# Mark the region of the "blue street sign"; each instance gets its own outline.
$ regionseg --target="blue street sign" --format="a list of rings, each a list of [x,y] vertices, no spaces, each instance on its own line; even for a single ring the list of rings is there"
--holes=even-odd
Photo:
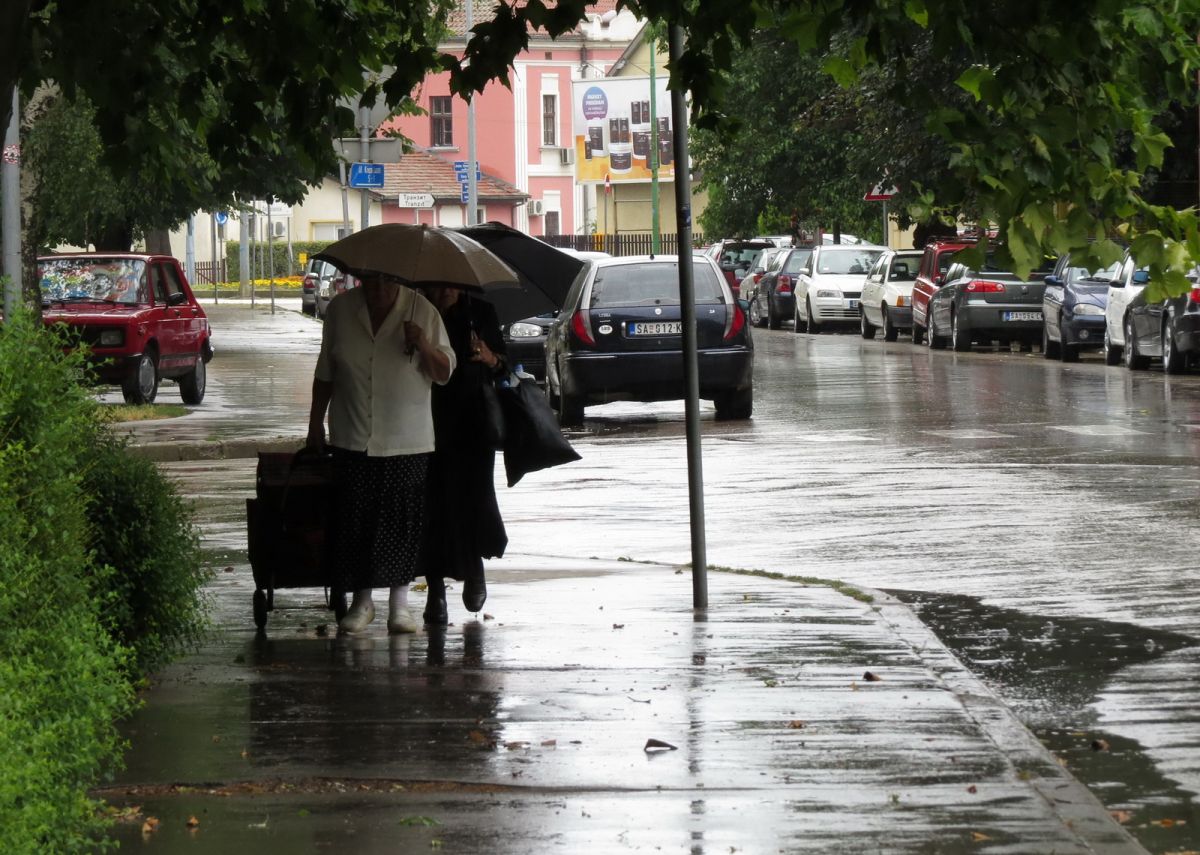
[[[384,184],[384,164],[378,164],[357,162],[351,164],[349,179],[349,184],[351,188],[363,189],[382,188]]]
[[[460,185],[461,189],[460,198],[461,202],[465,204],[469,202],[469,189],[467,184]]]
[[[214,215],[215,222],[219,225],[225,225],[228,221],[228,213],[224,211],[217,211]]]
[[[467,181],[468,167],[466,161],[454,161],[453,163],[457,179],[461,182]],[[476,179],[481,181],[482,175],[481,170],[477,160],[475,166]]]

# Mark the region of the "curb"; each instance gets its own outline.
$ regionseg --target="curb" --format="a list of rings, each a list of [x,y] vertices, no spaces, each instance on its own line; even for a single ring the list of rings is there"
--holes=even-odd
[[[1046,803],[1051,811],[1092,851],[1109,855],[1150,855],[1131,833],[1114,819],[1100,800],[1068,771],[985,683],[966,667],[916,615],[906,604],[882,591],[862,588],[875,597],[875,609],[880,618],[955,695],[971,718],[1018,774]]]
[[[132,456],[158,463],[210,460],[253,459],[261,452],[297,451],[305,445],[305,438],[293,436],[281,436],[270,438],[179,442],[175,441],[129,445],[127,450]]]

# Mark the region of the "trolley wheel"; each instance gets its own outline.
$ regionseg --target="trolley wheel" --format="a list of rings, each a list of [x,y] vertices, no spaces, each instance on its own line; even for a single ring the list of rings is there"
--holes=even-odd
[[[267,596],[265,592],[261,590],[256,590],[253,595],[253,611],[254,623],[259,630],[265,629],[268,617],[268,609]]]
[[[348,610],[348,606],[346,594],[342,592],[331,592],[330,596],[332,601],[332,606],[336,620],[339,621],[345,616]]]

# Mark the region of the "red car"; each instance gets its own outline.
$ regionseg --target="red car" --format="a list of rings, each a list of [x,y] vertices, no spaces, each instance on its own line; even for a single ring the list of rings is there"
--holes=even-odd
[[[954,254],[974,245],[974,241],[960,239],[935,241],[926,245],[921,259],[911,297],[912,313],[912,339],[914,344],[920,344],[924,339],[928,326],[927,316],[930,298],[945,282],[945,276]]]
[[[206,363],[212,359],[211,330],[206,314],[195,298],[177,260],[168,256],[127,253],[79,253],[39,257],[38,266],[44,321],[47,325],[65,324],[79,341],[89,346],[98,380],[120,386],[127,403],[148,404],[155,399],[160,378],[177,380],[184,404],[200,404],[206,389]]]

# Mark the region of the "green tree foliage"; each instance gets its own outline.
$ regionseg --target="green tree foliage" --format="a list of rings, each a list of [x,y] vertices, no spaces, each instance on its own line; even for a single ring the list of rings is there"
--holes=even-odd
[[[39,322],[23,310],[0,325],[0,650],[0,696],[5,700],[0,722],[0,821],[6,852],[65,852],[85,850],[99,831],[94,804],[85,793],[117,759],[122,745],[113,723],[131,709],[134,695],[126,678],[126,652],[108,633],[95,603],[86,498],[79,475],[96,429],[95,404],[78,383],[82,365],[77,356],[65,357],[58,342],[41,331]]]
[[[1196,213],[1149,203],[1141,190],[1141,175],[1159,165],[1171,141],[1158,122],[1168,103],[1195,105],[1200,0],[1084,0],[1067,4],[1036,0],[750,0],[736,3],[687,0],[622,0],[621,5],[652,21],[676,23],[689,35],[686,49],[671,69],[672,85],[690,91],[696,125],[716,128],[741,95],[724,74],[758,29],[770,27],[801,52],[829,53],[823,67],[844,86],[874,68],[918,63],[914,28],[923,32],[934,56],[951,58],[956,88],[970,96],[962,103],[934,98],[924,125],[947,148],[949,166],[926,187],[912,210],[918,219],[959,209],[968,200],[998,226],[1018,270],[1028,270],[1043,254],[1073,249],[1093,259],[1111,260],[1121,249],[1108,236],[1124,232],[1155,275],[1153,290],[1184,290],[1183,271],[1200,252]],[[571,31],[585,15],[586,0],[495,4],[493,18],[477,24],[463,57],[440,54],[434,45],[444,5],[387,0],[181,0],[26,0],[24,27],[0,31],[0,72],[16,67],[27,91],[44,79],[57,81],[71,97],[80,89],[97,105],[101,138],[127,162],[141,162],[164,180],[182,180],[198,191],[224,185],[251,195],[280,172],[313,182],[329,169],[328,129],[350,123],[337,99],[363,88],[362,71],[394,66],[397,73],[370,93],[400,105],[428,70],[449,69],[457,93],[480,91],[491,79],[507,80],[512,59],[527,46],[531,27],[557,36]],[[195,145],[207,152],[217,172],[181,172],[182,154]],[[1123,164],[1118,153],[1125,142],[1135,157],[1132,168]],[[265,188],[290,201],[273,180]],[[0,93],[11,80],[0,76]]]

